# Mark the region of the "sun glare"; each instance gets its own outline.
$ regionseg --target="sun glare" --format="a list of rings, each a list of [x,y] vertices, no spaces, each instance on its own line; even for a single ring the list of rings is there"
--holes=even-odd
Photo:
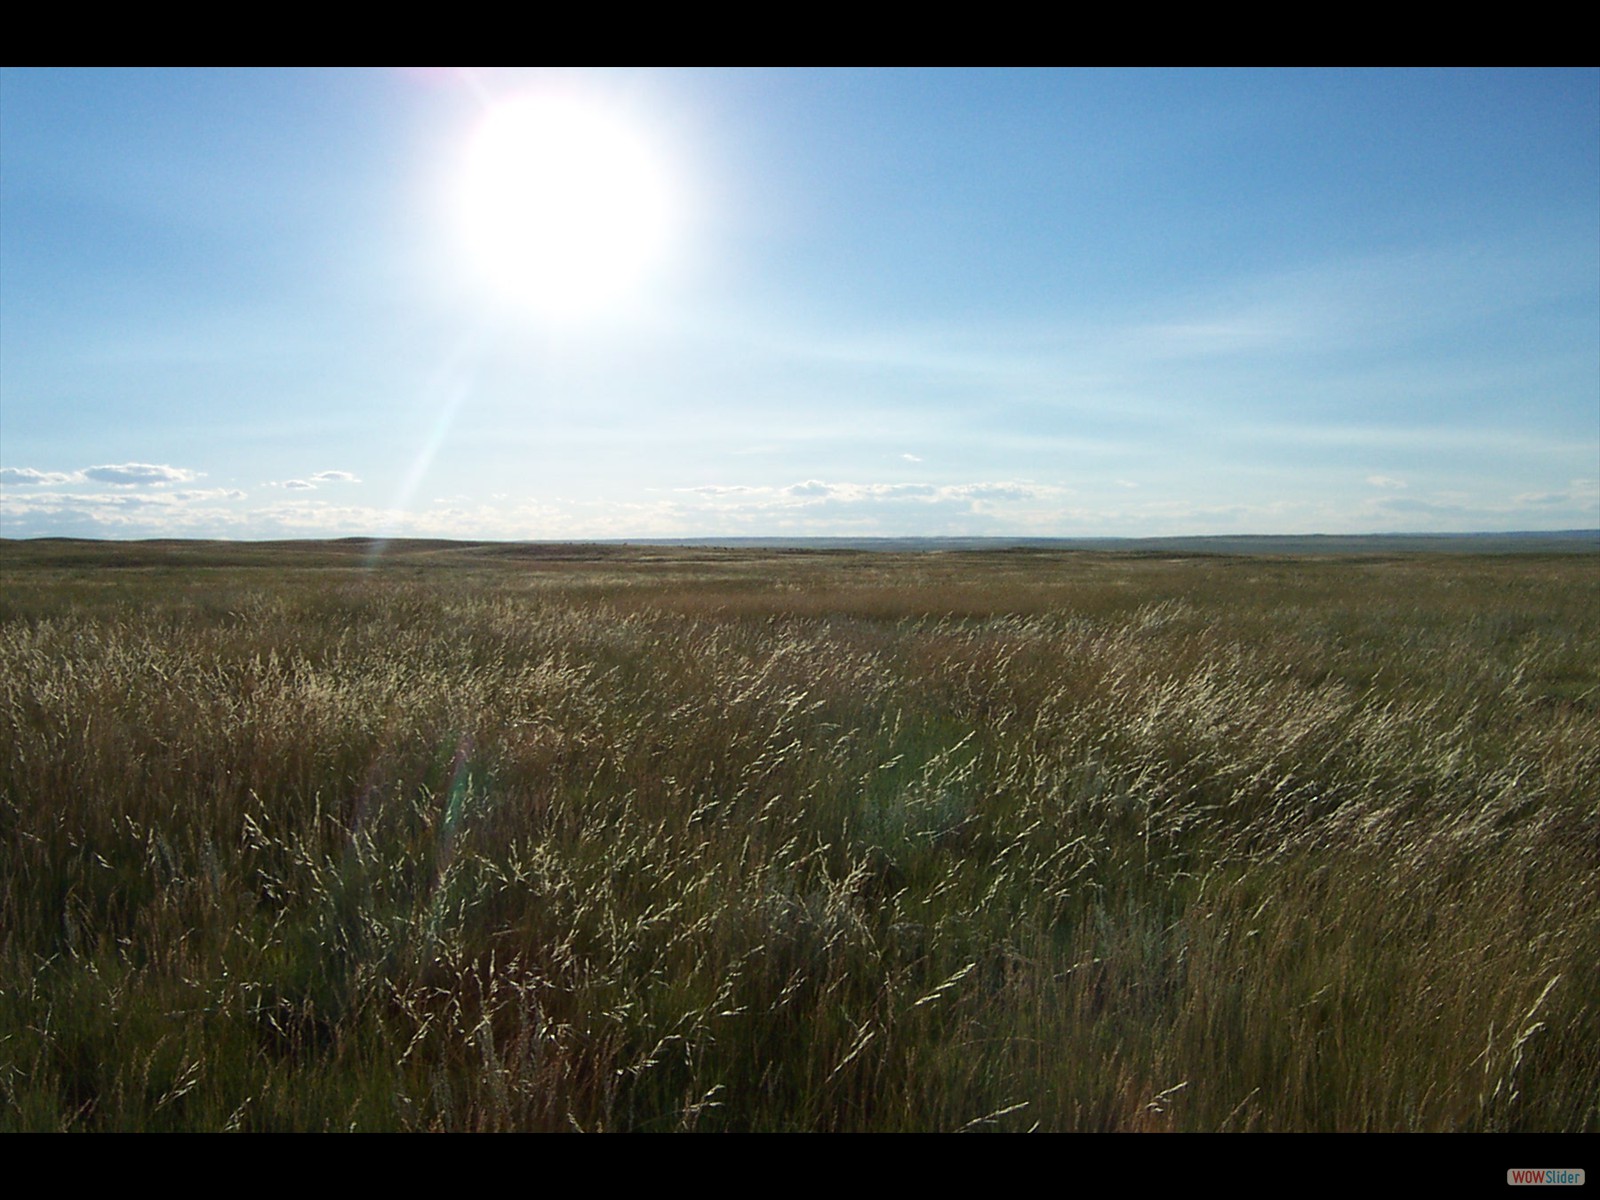
[[[501,293],[546,315],[583,315],[628,297],[659,258],[667,241],[670,207],[665,176],[655,155],[630,127],[609,113],[569,97],[533,96],[496,103],[486,114],[469,147],[461,183],[460,210],[464,238],[473,261]]]

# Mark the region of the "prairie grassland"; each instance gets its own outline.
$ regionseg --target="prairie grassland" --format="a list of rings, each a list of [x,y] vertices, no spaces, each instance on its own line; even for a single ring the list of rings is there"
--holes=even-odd
[[[920,555],[671,551],[470,554],[424,545],[393,547],[375,568],[339,549],[62,547],[0,545],[0,1129],[1537,1130],[1600,1130],[1600,609],[1594,556],[1297,560],[1022,553]]]

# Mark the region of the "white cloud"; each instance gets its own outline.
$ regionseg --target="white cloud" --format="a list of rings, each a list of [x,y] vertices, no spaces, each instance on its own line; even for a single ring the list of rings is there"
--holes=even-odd
[[[199,473],[192,470],[162,465],[135,463],[93,466],[84,469],[80,474],[83,479],[120,486],[137,486],[144,485],[161,486],[171,483],[188,482],[198,477]]]
[[[1375,487],[1387,489],[1403,489],[1409,486],[1405,481],[1394,477],[1376,474],[1366,476],[1366,482]]]
[[[679,510],[690,528],[710,517],[719,522],[750,520],[786,527],[792,523],[843,523],[850,527],[839,531],[870,532],[870,525],[884,519],[894,522],[897,536],[906,522],[923,519],[962,521],[981,519],[986,530],[996,519],[1016,520],[1031,527],[1059,515],[1061,503],[1075,492],[1062,486],[1011,480],[938,485],[929,483],[833,482],[811,479],[784,486],[708,485],[676,490],[701,498],[702,505]]]
[[[951,486],[939,489],[937,495],[942,499],[948,498],[982,500],[1027,500],[1043,498],[1064,493],[1065,489],[1055,488],[1043,488],[1029,483],[1007,482],[994,482]]]
[[[675,490],[700,494],[708,496],[739,495],[757,494],[769,492],[773,489],[756,487],[745,485],[700,485]]]
[[[30,468],[0,467],[0,483],[9,484],[38,485],[48,485],[69,482],[81,482],[83,478],[82,472],[65,473],[61,472],[45,472]]]
[[[820,497],[830,495],[833,489],[827,484],[821,481],[812,479],[780,489],[781,493],[786,495],[810,497]]]
[[[1044,485],[1023,481],[989,481],[957,484],[826,482],[815,478],[784,486],[706,485],[676,490],[711,496],[746,496],[809,501],[817,499],[958,499],[976,497],[1007,498],[1036,498],[1066,494],[1071,491],[1056,485]]]
[[[327,470],[313,473],[309,479],[317,483],[336,482],[357,483],[361,482],[352,472],[340,470]]]
[[[283,488],[287,490],[315,490],[315,484],[299,479],[292,479],[269,485]]]

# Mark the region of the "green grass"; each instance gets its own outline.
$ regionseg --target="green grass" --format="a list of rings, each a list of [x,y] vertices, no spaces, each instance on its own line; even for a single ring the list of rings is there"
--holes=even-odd
[[[1168,557],[1076,552],[895,554],[393,544],[375,559],[366,545],[0,543],[0,1129],[1600,1130],[1600,610],[1588,556]]]

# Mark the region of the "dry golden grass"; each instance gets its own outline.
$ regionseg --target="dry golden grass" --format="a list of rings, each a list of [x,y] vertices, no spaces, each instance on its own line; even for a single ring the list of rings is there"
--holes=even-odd
[[[141,548],[130,567],[114,548],[5,544],[0,615],[0,1127],[12,1129],[561,1129],[1594,1130],[1600,1126],[1600,619],[1592,557],[1166,558],[1083,554],[793,554],[675,550],[470,554],[427,543],[392,548],[376,567],[351,547]]]

